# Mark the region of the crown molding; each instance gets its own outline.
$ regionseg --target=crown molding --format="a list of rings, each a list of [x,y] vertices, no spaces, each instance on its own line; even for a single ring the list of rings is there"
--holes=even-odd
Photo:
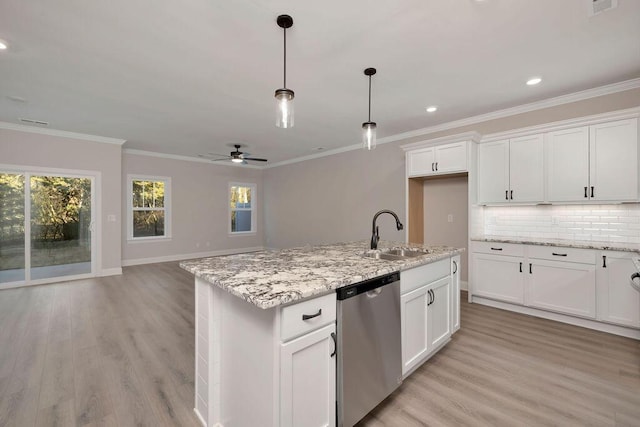
[[[640,107],[636,107],[628,109],[619,110],[571,119],[564,120],[537,125],[485,135],[478,142],[483,143],[536,134],[578,127],[598,124],[599,123],[636,118],[640,117]]]
[[[473,141],[477,142],[481,140],[482,135],[475,131],[471,131],[458,134],[447,136],[411,143],[409,144],[401,145],[401,148],[405,151],[413,150],[438,145],[452,143],[467,141]]]
[[[125,139],[121,139],[73,132],[47,128],[42,128],[19,124],[0,121],[0,129],[4,129],[52,136],[62,137],[87,141],[112,144],[118,145],[122,146],[126,141]]]
[[[625,91],[640,88],[640,78],[628,80],[543,100],[508,108],[445,123],[388,136],[377,140],[377,145],[394,142],[417,137],[424,137],[434,133],[471,125],[524,113],[580,101]],[[282,166],[354,150],[361,149],[361,143],[330,150],[318,153],[274,163],[263,168],[267,169]]]
[[[123,149],[123,153],[142,156],[152,157],[176,160],[211,164],[215,166],[237,167],[253,169],[265,169],[265,166],[260,166],[248,164],[244,165],[231,162],[212,162],[211,160],[202,158],[170,154],[142,150],[132,149]]]

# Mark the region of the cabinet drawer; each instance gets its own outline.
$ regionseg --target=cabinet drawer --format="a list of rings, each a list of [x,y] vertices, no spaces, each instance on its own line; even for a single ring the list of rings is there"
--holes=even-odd
[[[335,321],[336,319],[336,296],[335,292],[324,296],[305,301],[282,308],[281,315],[281,340],[286,341],[292,338],[299,336]],[[303,316],[312,316],[309,318],[303,319]]]
[[[588,249],[581,249],[561,247],[543,246],[537,246],[533,245],[529,247],[529,258],[543,259],[545,260],[571,262],[590,264],[595,264],[596,256],[596,251]]]
[[[432,263],[406,270],[400,272],[401,290],[401,295],[407,294],[406,293],[444,277],[450,275],[451,270],[450,263],[450,257],[442,260]]]
[[[524,250],[525,246],[520,244],[499,243],[495,242],[473,242],[473,252],[476,252],[489,254],[509,256],[515,256],[524,257]]]

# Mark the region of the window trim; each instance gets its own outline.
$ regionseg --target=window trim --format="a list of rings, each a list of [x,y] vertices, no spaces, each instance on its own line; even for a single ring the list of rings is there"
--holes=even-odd
[[[127,243],[167,240],[170,240],[171,238],[171,177],[152,175],[127,174]],[[158,181],[164,182],[165,189],[164,202],[164,209],[155,208],[151,208],[147,210],[163,210],[165,215],[164,232],[164,236],[154,236],[134,237],[133,234],[133,180]]]
[[[257,184],[253,183],[233,182],[229,182],[227,193],[227,200],[228,214],[227,218],[228,226],[228,232],[229,236],[244,236],[257,234]],[[251,202],[252,206],[250,209],[244,208],[238,208],[232,210],[230,200],[232,187],[249,187],[251,190]],[[234,210],[251,211],[251,231],[232,231],[231,215]]]

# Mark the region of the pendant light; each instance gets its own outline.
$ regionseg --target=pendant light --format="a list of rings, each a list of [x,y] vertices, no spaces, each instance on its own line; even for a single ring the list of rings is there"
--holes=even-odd
[[[289,128],[294,126],[294,106],[293,102],[294,96],[294,91],[286,88],[286,29],[291,27],[293,24],[293,20],[291,16],[287,15],[281,15],[277,17],[277,23],[279,27],[283,28],[284,40],[284,83],[282,88],[275,91],[275,96],[277,103],[277,113],[276,126],[282,128]]]
[[[369,92],[368,115],[368,121],[362,124],[363,136],[363,148],[370,150],[375,149],[376,145],[376,123],[371,121],[371,76],[377,73],[375,68],[368,68],[364,70],[364,74],[369,77]]]

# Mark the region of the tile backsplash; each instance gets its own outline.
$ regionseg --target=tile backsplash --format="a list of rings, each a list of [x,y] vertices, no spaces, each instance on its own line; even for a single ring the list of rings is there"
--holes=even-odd
[[[628,243],[640,243],[640,204],[618,204],[614,205],[515,206],[503,207],[485,207],[483,212],[484,234],[498,236],[545,238]]]

